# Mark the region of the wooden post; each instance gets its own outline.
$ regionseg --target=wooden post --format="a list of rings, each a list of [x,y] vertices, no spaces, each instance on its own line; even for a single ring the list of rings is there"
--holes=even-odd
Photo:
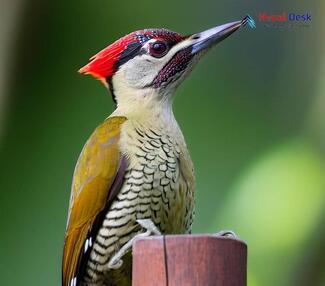
[[[246,286],[247,256],[247,246],[243,241],[227,237],[219,237],[211,235],[168,235],[166,236],[155,236],[136,240],[133,246],[133,257],[132,286]]]

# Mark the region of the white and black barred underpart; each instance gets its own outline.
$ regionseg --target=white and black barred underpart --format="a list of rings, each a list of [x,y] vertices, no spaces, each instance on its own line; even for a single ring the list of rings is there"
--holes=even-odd
[[[139,126],[135,126],[124,133],[125,146],[129,146],[128,154],[130,163],[126,171],[122,188],[107,213],[93,245],[88,262],[84,279],[88,283],[84,285],[106,285],[102,281],[109,278],[112,270],[108,271],[108,263],[110,258],[128,241],[135,235],[143,231],[136,222],[136,219],[143,219],[148,218],[152,220],[162,233],[190,233],[193,218],[193,191],[183,177],[180,167],[181,153],[182,146],[162,130],[144,129]]]

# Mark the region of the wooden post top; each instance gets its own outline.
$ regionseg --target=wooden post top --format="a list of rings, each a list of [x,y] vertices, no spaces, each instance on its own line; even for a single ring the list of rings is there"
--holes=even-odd
[[[237,239],[212,235],[169,235],[165,236],[154,236],[145,238],[137,239],[133,246],[133,257],[132,286],[246,286],[247,258],[247,245],[242,241]]]

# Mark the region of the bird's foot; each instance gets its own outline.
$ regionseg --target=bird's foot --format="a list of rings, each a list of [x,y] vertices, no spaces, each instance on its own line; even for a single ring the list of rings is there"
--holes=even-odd
[[[147,237],[153,235],[161,235],[161,233],[152,221],[151,219],[139,219],[135,221],[137,221],[139,225],[141,225],[145,230],[146,228],[146,232],[135,235],[134,237],[121,247],[121,249],[109,260],[108,264],[108,268],[111,269],[117,269],[121,267],[123,263],[122,257],[130,250],[135,240],[140,237]]]
[[[214,234],[217,236],[223,237],[236,238],[234,239],[238,238],[238,237],[235,232],[234,232],[230,230],[224,230],[220,231]]]
[[[139,222],[137,223],[140,225],[145,229],[148,230],[144,233],[140,234],[142,236],[147,237],[145,236],[156,235],[161,235],[161,233],[157,227],[156,226],[151,219],[139,219],[135,221]]]

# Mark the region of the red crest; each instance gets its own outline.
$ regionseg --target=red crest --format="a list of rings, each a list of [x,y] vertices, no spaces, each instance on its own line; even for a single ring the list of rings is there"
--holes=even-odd
[[[128,48],[131,43],[139,45],[139,48],[147,41],[151,39],[162,39],[169,42],[174,43],[181,41],[184,37],[178,33],[174,32],[164,29],[148,29],[144,30],[140,30],[129,34],[116,41],[112,44],[102,50],[92,57],[90,58],[90,62],[79,70],[80,73],[85,74],[90,74],[96,78],[100,80],[107,86],[107,78],[110,78],[115,73],[117,68],[115,64],[120,58],[122,53]]]

